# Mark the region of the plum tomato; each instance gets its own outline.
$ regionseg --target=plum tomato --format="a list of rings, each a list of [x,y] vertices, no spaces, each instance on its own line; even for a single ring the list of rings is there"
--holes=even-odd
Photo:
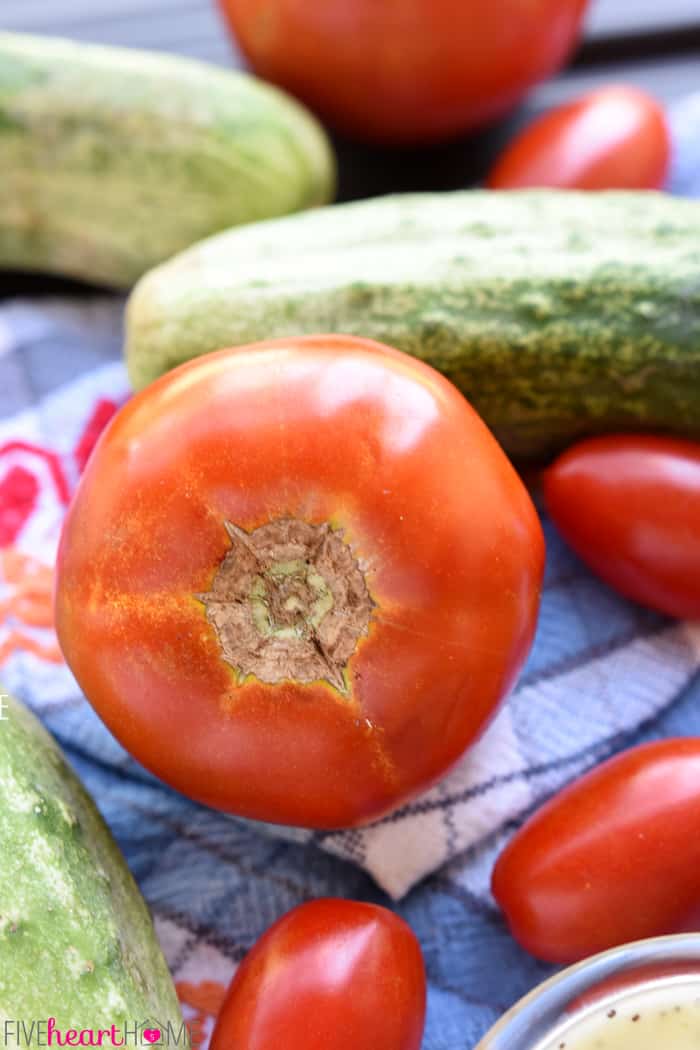
[[[420,1050],[426,1011],[426,979],[421,949],[409,926],[392,912],[378,906],[345,900],[321,899],[297,907],[274,924],[253,947],[236,972],[217,1021],[210,1045],[211,1050],[414,1050]]]
[[[700,738],[678,738],[646,743],[616,755],[563,790],[533,815],[513,837],[497,861],[492,877],[492,890],[517,941],[537,958],[558,963],[572,962],[630,941],[666,934],[697,930],[700,916]]]
[[[638,435],[619,435],[582,441],[560,456],[544,474],[544,494],[547,511],[564,538],[593,571],[623,595],[672,617],[694,619],[700,617],[700,445],[676,438]]]
[[[659,189],[664,186],[668,173],[671,154],[671,137],[664,112],[657,100],[635,87],[610,84],[547,112],[523,130],[506,149],[489,176],[488,185],[493,189],[540,187],[589,190],[638,189]]]

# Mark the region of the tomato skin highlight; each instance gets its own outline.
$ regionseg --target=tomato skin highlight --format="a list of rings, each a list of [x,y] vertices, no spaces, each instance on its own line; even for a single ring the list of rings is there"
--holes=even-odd
[[[289,90],[336,127],[354,136],[391,144],[431,142],[447,139],[493,120],[511,109],[534,83],[544,79],[563,64],[577,39],[588,0],[502,0],[498,2],[449,0],[326,0],[316,5],[303,0],[220,0],[220,5],[242,50],[257,73]]]
[[[325,828],[363,824],[392,809],[442,776],[486,727],[523,664],[534,635],[544,559],[541,525],[524,486],[484,424],[448,380],[413,358],[365,340],[321,335],[224,351],[186,363],[134,397],[115,417],[93,452],[66,520],[57,562],[56,627],[64,653],[84,692],[113,733],[141,763],[184,794],[222,810],[273,822]],[[266,681],[224,658],[206,603],[233,548],[227,522],[252,537],[258,529],[285,518],[332,530],[361,569],[373,603],[369,626],[345,664],[346,692],[323,680],[303,681],[297,673]],[[253,607],[252,590],[242,605]]]
[[[486,183],[492,190],[537,187],[590,190],[636,189],[662,189],[668,176],[671,156],[671,138],[664,111],[658,102],[646,93],[631,86],[611,85],[593,91],[573,101],[556,108],[537,119],[516,136],[496,163]]]
[[[560,533],[588,566],[621,594],[672,617],[694,619],[700,616],[700,445],[685,440],[639,435],[621,435],[582,441],[560,456],[544,474],[545,505]]]
[[[297,907],[274,924],[254,946],[235,973],[209,1046],[214,1050],[342,1050],[420,1050],[425,1021],[426,983],[421,949],[412,931],[402,919],[382,907],[345,900],[321,899]]]
[[[529,953],[549,962],[568,963],[627,942],[660,935],[697,930],[700,913],[700,738],[679,738],[641,745],[615,756],[563,790],[533,815],[514,836],[498,859],[492,877],[492,891],[504,913],[513,936]]]

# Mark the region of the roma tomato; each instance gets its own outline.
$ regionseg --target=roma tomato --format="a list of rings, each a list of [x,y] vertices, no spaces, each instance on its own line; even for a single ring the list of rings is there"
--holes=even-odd
[[[587,0],[443,0],[325,0],[316,4],[305,0],[219,0],[240,45],[255,71],[297,95],[334,125],[355,136],[391,143],[435,141],[459,134],[502,115],[518,101],[532,84],[547,77],[563,63],[576,41]]]
[[[633,87],[614,85],[601,88],[551,111],[535,121],[515,138],[496,164],[488,179],[488,185],[495,189],[533,187],[548,187],[589,190],[624,189],[660,189],[665,183],[668,174],[671,152],[670,133],[662,107],[646,93]]]
[[[407,924],[392,912],[378,906],[343,900],[323,899],[300,906],[279,920],[256,944],[236,972],[212,1035],[211,1050],[400,1050],[419,1050],[422,1041],[426,1003],[425,971],[420,946]]]
[[[443,775],[485,727],[528,653],[535,627],[543,560],[541,528],[526,490],[485,426],[449,381],[413,358],[365,340],[321,335],[223,351],[186,363],[139,394],[114,418],[91,456],[65,525],[58,557],[56,623],[64,653],[86,695],[118,738],[147,767],[189,796],[228,811],[269,821],[316,827],[348,826],[375,818]]]
[[[539,958],[553,962],[571,962],[622,943],[653,936],[699,929],[700,906],[700,737],[659,741],[637,747],[612,758],[564,790],[537,812],[515,835],[497,861],[492,878],[492,890],[518,943]]]
[[[544,493],[547,509],[561,534],[593,571],[625,596],[676,618],[696,618],[700,616],[700,445],[678,439],[623,435],[585,440],[562,455],[544,474]]]

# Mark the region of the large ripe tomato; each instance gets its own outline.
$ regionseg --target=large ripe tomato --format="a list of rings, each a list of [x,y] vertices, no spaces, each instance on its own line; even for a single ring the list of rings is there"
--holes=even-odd
[[[65,656],[89,699],[122,743],[151,770],[190,796],[222,809],[265,820],[318,827],[352,825],[380,815],[443,775],[485,727],[528,653],[535,626],[543,560],[541,529],[528,493],[483,423],[449,381],[415,359],[372,342],[340,336],[318,336],[224,351],[186,363],[128,402],[107,428],[89,462],[64,528],[58,559],[56,625]]]
[[[350,134],[390,143],[434,141],[459,134],[502,115],[520,99],[531,85],[553,73],[565,60],[575,43],[588,0],[384,0],[219,0],[240,45],[256,72],[293,92],[334,125]]]
[[[488,185],[493,189],[534,187],[548,187],[589,190],[624,189],[661,189],[665,183],[670,165],[671,139],[663,109],[651,96],[634,87],[614,85],[595,90],[576,100],[556,108],[535,121],[516,137],[496,164],[488,179]]]
[[[522,946],[539,958],[554,962],[572,962],[608,948],[646,937],[698,929],[700,913],[700,737],[660,741],[636,747],[609,760],[555,796],[517,832],[497,861],[492,880],[493,893],[505,914],[512,933]]]
[[[679,439],[623,435],[582,441],[560,457],[544,474],[544,492],[547,509],[564,538],[593,570],[624,595],[664,613],[681,618],[700,617],[700,445]]]
[[[236,972],[210,1042],[211,1050],[414,1050],[420,1049],[424,1026],[426,1002],[425,972],[420,947],[408,924],[391,912],[378,906],[343,900],[323,899],[300,906],[279,920],[256,944]]]

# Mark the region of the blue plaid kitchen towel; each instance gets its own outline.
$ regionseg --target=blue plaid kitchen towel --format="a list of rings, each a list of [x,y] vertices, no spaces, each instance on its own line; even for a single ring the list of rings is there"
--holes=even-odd
[[[619,748],[653,736],[700,733],[700,625],[671,622],[622,600],[588,574],[546,523],[548,564],[539,631],[529,663],[512,697],[480,743],[445,781],[409,806],[367,829],[343,833],[313,833],[254,827],[196,805],[168,789],[129,758],[92,713],[60,657],[51,625],[51,567],[65,508],[99,432],[130,392],[120,356],[122,301],[103,297],[92,300],[9,301],[0,306],[0,668],[4,686],[29,703],[54,733],[102,809],[147,898],[188,1019],[194,1023],[204,1048],[219,1002],[237,963],[265,928],[287,909],[314,896],[339,895],[392,904],[410,923],[423,943],[430,983],[428,1025],[423,1050],[469,1050],[503,1010],[551,970],[528,957],[511,939],[487,891],[493,859],[518,822],[556,789]],[[677,151],[671,188],[700,196],[700,96],[681,103],[673,116]]]

